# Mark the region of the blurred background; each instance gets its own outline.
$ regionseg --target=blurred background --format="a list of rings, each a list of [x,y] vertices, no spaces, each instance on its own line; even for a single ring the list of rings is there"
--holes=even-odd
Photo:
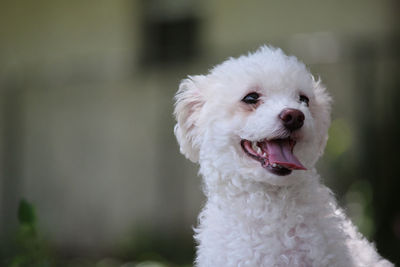
[[[400,2],[396,0],[308,1],[265,1],[127,0],[67,1],[39,0],[35,1],[1,0],[0,8],[0,266],[190,266],[193,258],[192,228],[196,223],[196,217],[204,201],[196,166],[180,155],[173,133],[173,97],[181,80],[190,74],[206,73],[210,67],[231,56],[237,56],[265,44],[277,46],[305,62],[316,76],[320,76],[334,98],[333,121],[326,153],[319,163],[319,170],[325,183],[330,186],[349,215],[368,239],[375,242],[380,254],[400,264],[400,178],[398,174],[400,123]]]

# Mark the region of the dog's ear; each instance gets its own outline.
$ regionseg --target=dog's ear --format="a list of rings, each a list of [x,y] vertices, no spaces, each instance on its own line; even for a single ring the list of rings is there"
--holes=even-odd
[[[194,76],[186,79],[181,82],[179,89],[175,97],[175,107],[174,114],[177,121],[174,130],[175,135],[180,146],[180,152],[193,162],[197,162],[199,157],[199,150],[201,134],[198,126],[201,110],[204,105],[204,98],[200,89],[199,86],[200,81],[204,79],[204,76]]]
[[[322,155],[328,139],[328,131],[330,124],[331,120],[330,116],[331,112],[332,98],[328,93],[324,85],[322,84],[320,79],[315,80],[313,76],[314,91],[315,99],[315,111],[313,115],[316,121],[320,122],[316,127],[315,131],[322,134],[320,141],[319,148],[320,146],[319,156]]]

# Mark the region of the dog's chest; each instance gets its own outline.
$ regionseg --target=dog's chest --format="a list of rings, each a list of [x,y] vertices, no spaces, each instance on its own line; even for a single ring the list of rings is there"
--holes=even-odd
[[[320,239],[315,233],[313,229],[313,225],[304,224],[305,216],[309,217],[309,215],[301,214],[299,209],[292,207],[279,207],[279,203],[269,203],[265,200],[261,201],[262,196],[260,195],[243,201],[237,200],[230,203],[229,207],[220,204],[208,206],[204,211],[204,217],[202,233],[197,237],[202,247],[213,247],[214,251],[218,251],[218,259],[224,258],[228,262],[233,261],[231,266],[240,266],[234,264],[243,263],[243,266],[262,266],[266,262],[279,262],[281,266],[311,266],[310,251],[315,250],[316,246],[315,238]]]

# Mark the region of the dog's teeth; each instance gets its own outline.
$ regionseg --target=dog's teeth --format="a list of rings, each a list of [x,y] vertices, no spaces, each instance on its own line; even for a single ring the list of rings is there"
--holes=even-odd
[[[277,167],[277,165],[278,164],[274,163],[273,162],[272,167]]]
[[[257,153],[260,154],[263,152],[261,150],[258,146],[257,148]]]
[[[263,154],[263,157],[266,157],[267,155],[265,151]]]
[[[257,151],[258,147],[256,144],[256,142],[252,142],[252,146],[253,150]]]

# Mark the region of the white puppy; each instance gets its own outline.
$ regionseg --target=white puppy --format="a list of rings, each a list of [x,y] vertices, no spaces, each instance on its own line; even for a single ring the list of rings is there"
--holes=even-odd
[[[200,164],[200,172],[204,180],[204,189],[207,201],[199,217],[199,225],[194,236],[198,243],[196,265],[216,267],[229,266],[340,266],[393,266],[378,255],[373,245],[360,235],[338,206],[330,190],[322,184],[314,166],[324,149],[327,139],[327,132],[330,122],[330,105],[331,99],[320,82],[315,80],[304,65],[295,58],[286,56],[280,49],[264,46],[254,53],[236,59],[232,58],[217,66],[206,76],[193,76],[181,82],[176,98],[175,114],[177,121],[175,132],[182,153],[191,160]]]

